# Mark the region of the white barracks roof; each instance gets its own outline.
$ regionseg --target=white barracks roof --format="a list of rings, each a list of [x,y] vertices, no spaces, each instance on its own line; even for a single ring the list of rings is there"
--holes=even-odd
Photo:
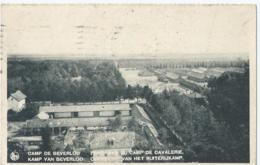
[[[16,137],[13,137],[8,140],[14,142],[29,141],[41,141],[42,139],[42,137],[40,136],[20,136]]]
[[[131,110],[130,105],[128,104],[96,104],[92,104],[90,105],[68,105],[50,106],[41,106],[39,109],[40,112],[76,112],[93,111],[127,111]]]
[[[17,92],[11,94],[11,98],[12,97],[18,101],[20,101],[26,98],[26,94],[25,96],[20,90],[15,91]]]

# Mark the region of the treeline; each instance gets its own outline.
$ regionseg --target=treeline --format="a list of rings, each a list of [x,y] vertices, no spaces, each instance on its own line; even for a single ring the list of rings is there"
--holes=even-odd
[[[76,102],[99,101],[115,100],[119,96],[123,96],[125,88],[125,82],[120,73],[112,62],[106,61],[108,62],[97,63],[89,61],[64,61],[60,60],[54,61],[31,61],[27,60],[25,61],[8,61],[8,95],[9,95],[19,89],[26,94],[28,99],[32,101],[43,101],[66,102]]]

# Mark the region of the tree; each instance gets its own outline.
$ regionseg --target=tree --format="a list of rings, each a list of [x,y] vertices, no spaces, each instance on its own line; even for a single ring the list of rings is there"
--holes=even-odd
[[[167,142],[170,137],[170,136],[167,129],[162,127],[159,131],[159,135],[161,136],[159,136],[161,141],[164,143],[168,143]]]
[[[128,85],[126,91],[125,98],[128,98],[133,99],[134,97],[134,91],[131,85]]]
[[[43,128],[41,136],[42,136],[42,141],[41,150],[44,151],[52,151],[51,144],[51,131],[50,127],[46,126],[47,127]]]
[[[143,88],[142,95],[146,100],[150,101],[153,94],[152,90],[148,87],[150,86],[144,86]]]
[[[91,157],[92,157],[91,154],[90,148],[88,145],[84,150],[80,152],[80,156],[84,158],[86,161],[90,161]]]
[[[120,127],[122,123],[122,120],[120,115],[116,116],[117,117],[113,120],[109,120],[109,125],[112,129],[114,131],[118,130]]]

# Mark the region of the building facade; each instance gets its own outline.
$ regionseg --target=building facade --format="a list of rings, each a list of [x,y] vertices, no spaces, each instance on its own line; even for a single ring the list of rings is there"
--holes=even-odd
[[[16,112],[20,112],[21,110],[25,108],[26,104],[26,95],[22,93],[22,92],[18,90],[19,91],[15,91],[17,92],[11,94],[8,99],[8,109],[10,109]]]
[[[45,113],[49,115],[49,119],[69,118],[86,118],[101,117],[105,118],[114,117],[118,115],[125,116],[130,116],[131,114],[131,109],[130,104],[94,104],[90,105],[71,105],[65,106],[67,105],[53,106],[42,106],[38,109],[40,113]]]
[[[39,107],[39,114],[36,118],[26,121],[26,124],[24,134],[35,135],[39,135],[42,131],[44,129],[48,127],[53,134],[60,134],[67,131],[69,128],[76,127],[82,127],[87,130],[96,130],[101,129],[103,130],[108,128],[110,121],[115,120],[119,116],[121,117],[122,123],[125,126],[132,117],[132,109],[130,105],[126,103],[116,104],[108,104],[105,103],[101,104],[77,105],[66,105],[44,106]]]

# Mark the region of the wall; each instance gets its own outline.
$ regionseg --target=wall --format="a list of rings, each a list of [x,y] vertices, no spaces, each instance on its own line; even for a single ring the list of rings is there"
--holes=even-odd
[[[8,100],[8,108],[13,110],[17,112],[20,112],[25,106],[25,99],[20,101],[21,102],[19,102],[12,97],[9,97]]]

